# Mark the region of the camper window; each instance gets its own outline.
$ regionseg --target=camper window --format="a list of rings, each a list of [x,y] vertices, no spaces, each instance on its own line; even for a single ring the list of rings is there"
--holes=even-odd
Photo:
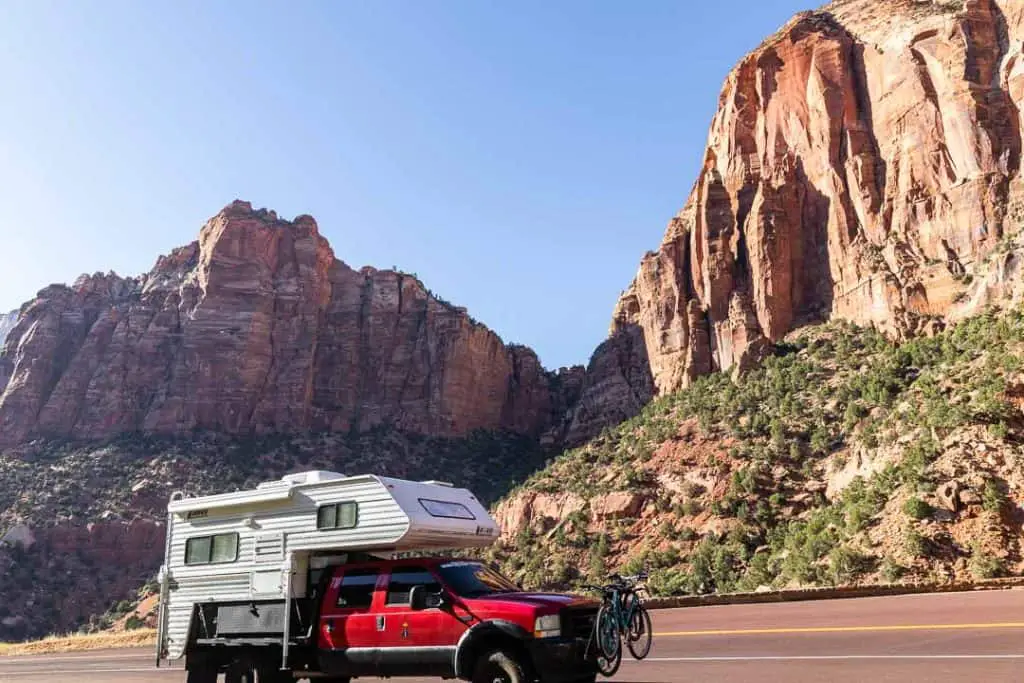
[[[185,565],[229,563],[237,561],[239,537],[237,533],[228,533],[224,534],[212,535],[191,538],[186,541]]]
[[[358,514],[358,504],[353,500],[339,503],[322,506],[318,508],[317,523],[317,528],[322,530],[354,528],[357,524]]]
[[[469,509],[460,503],[448,501],[443,501],[419,498],[419,501],[422,507],[432,516],[436,517],[462,519],[472,520],[476,518]]]

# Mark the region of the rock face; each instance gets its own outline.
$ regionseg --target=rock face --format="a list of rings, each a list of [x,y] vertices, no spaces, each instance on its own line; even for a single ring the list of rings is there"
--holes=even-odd
[[[20,545],[22,549],[16,554],[0,542],[0,567],[3,571],[4,618],[0,623],[0,635],[7,641],[41,636],[45,631],[66,633],[79,627],[99,610],[135,592],[141,585],[154,576],[153,560],[162,556],[165,532],[162,524],[141,520],[133,522],[97,522],[82,526],[61,526],[31,530],[21,525],[11,530],[20,530],[18,538],[10,540],[6,545]],[[59,582],[51,582],[52,575],[60,576]]]
[[[578,384],[545,371],[531,349],[505,345],[498,336],[459,309],[436,298],[414,276],[368,268],[356,271],[337,259],[309,215],[288,222],[244,202],[232,203],[204,225],[198,241],[160,258],[149,275],[126,279],[113,274],[84,276],[71,286],[50,285],[24,306],[0,357],[0,443],[15,443],[36,435],[98,438],[131,431],[170,434],[207,430],[238,434],[317,430],[364,431],[381,424],[428,435],[457,436],[482,427],[538,436],[553,425],[579,393]]]
[[[0,314],[0,349],[2,349],[6,338],[18,319],[18,311],[13,311],[6,314]]]
[[[684,209],[670,222],[661,247],[643,259],[637,276],[614,310],[610,342],[593,356],[581,407],[617,401],[610,397],[674,391],[713,370],[741,370],[758,358],[765,346],[805,322],[838,317],[878,327],[896,338],[929,332],[996,301],[1022,298],[1020,230],[1024,217],[1021,166],[1021,108],[1024,104],[1024,0],[840,0],[819,11],[802,13],[737,65],[725,82],[700,173]],[[594,432],[584,424],[578,424],[577,435]],[[650,369],[626,374],[622,367]]]

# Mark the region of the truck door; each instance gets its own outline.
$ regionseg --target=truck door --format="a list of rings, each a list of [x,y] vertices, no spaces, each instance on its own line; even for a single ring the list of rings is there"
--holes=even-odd
[[[321,668],[328,673],[346,676],[376,674],[379,660],[381,629],[384,623],[375,615],[375,604],[382,599],[382,593],[378,593],[378,586],[383,587],[383,576],[380,567],[354,568],[341,567],[331,581],[328,589],[324,594],[319,627],[318,644]]]
[[[381,665],[388,676],[419,675],[451,676],[454,672],[454,655],[459,638],[468,626],[456,617],[457,612],[451,608],[444,610],[435,607],[418,610],[411,610],[410,593],[413,586],[423,585],[429,593],[441,591],[442,583],[425,565],[403,565],[392,568],[387,578],[383,607],[380,611],[386,621],[381,647]]]

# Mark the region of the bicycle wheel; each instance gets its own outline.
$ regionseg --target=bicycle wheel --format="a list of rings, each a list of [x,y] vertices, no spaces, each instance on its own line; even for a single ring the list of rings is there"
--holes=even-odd
[[[651,648],[653,635],[651,621],[648,611],[639,602],[639,598],[633,598],[637,600],[636,609],[632,613],[627,634],[627,645],[632,656],[637,660],[641,660],[648,656]]]
[[[623,653],[622,652],[621,635],[613,613],[608,604],[603,604],[600,609],[596,618],[594,628],[597,650],[597,662],[600,673],[607,677],[614,675],[620,667]]]

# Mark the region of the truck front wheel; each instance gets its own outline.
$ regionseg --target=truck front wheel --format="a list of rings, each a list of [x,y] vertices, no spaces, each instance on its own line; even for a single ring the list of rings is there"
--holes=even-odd
[[[517,658],[503,650],[494,650],[481,657],[475,666],[472,683],[528,683],[524,668]]]

